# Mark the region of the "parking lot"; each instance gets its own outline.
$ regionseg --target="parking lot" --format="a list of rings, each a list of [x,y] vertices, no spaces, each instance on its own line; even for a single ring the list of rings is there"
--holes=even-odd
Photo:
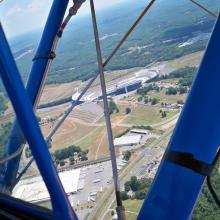
[[[108,161],[88,166],[84,167],[81,168],[81,172],[78,185],[78,192],[73,194],[69,196],[70,201],[72,206],[76,207],[76,205],[80,205],[85,204],[88,202],[94,202],[96,201],[96,197],[98,193],[103,191],[112,181],[112,170],[111,161]],[[121,170],[126,164],[127,163],[123,161],[121,157],[117,158],[118,170]]]

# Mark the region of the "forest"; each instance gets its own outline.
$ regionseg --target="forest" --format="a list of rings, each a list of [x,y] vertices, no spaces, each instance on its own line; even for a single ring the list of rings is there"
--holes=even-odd
[[[189,1],[162,1],[155,7],[152,8],[152,12],[146,16],[137,28],[131,35],[117,53],[106,68],[106,70],[117,70],[126,69],[134,67],[144,67],[153,62],[164,61],[171,60],[196,51],[204,50],[215,21],[213,18],[205,14],[192,5]],[[47,82],[48,83],[62,83],[77,80],[87,80],[97,73],[97,68],[94,37],[91,22],[91,18],[88,16],[71,23],[70,24],[71,28],[67,28],[67,32],[63,34],[61,41],[57,49],[57,56],[53,63]],[[100,32],[101,45],[104,59],[106,59],[116,45],[123,36],[145,6],[146,2],[142,1],[134,5],[132,1],[128,2],[125,7],[121,6],[97,13]],[[17,61],[18,66],[21,72],[23,79],[26,80],[28,75],[37,46],[38,40],[40,34],[35,32],[12,40],[12,48],[16,48],[16,52],[13,56],[17,57],[26,51],[33,50],[30,54]],[[191,44],[179,47],[184,43],[192,39],[196,39]],[[208,2],[207,5],[215,10],[214,3]],[[171,9],[176,7],[176,11]]]

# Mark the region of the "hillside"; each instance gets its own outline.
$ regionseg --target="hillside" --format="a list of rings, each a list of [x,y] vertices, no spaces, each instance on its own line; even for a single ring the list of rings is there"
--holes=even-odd
[[[158,61],[170,60],[194,52],[204,49],[208,39],[214,23],[214,19],[196,7],[189,1],[182,0],[180,1],[173,1],[159,0],[152,8],[150,12],[120,50],[107,68],[109,70],[114,70],[125,69],[138,66],[143,67],[150,63]],[[57,51],[57,57],[52,66],[47,83],[57,83],[70,82],[76,80],[85,80],[93,76],[97,70],[95,48],[92,27],[90,17],[78,18],[74,18],[64,34]],[[119,40],[127,30],[143,9],[147,1],[142,0],[135,3],[129,1],[116,7],[98,13],[98,22],[100,29],[100,39],[105,59]],[[12,40],[11,43],[17,63],[24,79],[26,79],[30,69],[31,61],[33,57],[40,34],[39,31]],[[216,0],[208,2],[204,0],[206,6],[216,11],[220,8],[220,3]]]

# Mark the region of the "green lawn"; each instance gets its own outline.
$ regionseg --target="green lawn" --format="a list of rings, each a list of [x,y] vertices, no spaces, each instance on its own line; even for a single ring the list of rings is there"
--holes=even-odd
[[[141,207],[143,203],[143,200],[132,200],[131,199],[123,201],[123,205],[124,205],[126,211],[135,212],[135,213],[139,213]]]
[[[88,134],[74,142],[75,145],[79,146],[83,149],[88,149],[89,146],[99,134],[103,129],[103,127],[94,127]]]
[[[179,95],[180,94],[174,95],[166,95],[166,89],[164,89],[159,92],[155,92],[151,94],[147,95],[149,96],[147,97],[154,98],[154,97],[160,100],[160,102],[164,102],[172,104],[175,103],[177,103],[178,100],[183,100],[183,102],[186,98],[187,94],[183,94]]]
[[[167,117],[163,118],[161,117],[160,108],[158,108],[150,106],[143,106],[137,105],[132,108],[132,113],[131,111],[130,115],[122,122],[125,123],[133,125],[152,125],[152,124],[161,122],[164,120],[168,119],[168,118],[173,116],[178,112],[177,110],[173,110],[167,113]]]
[[[135,200],[128,199],[128,200],[123,201],[123,206],[125,207],[126,219],[127,220],[135,220],[137,217],[137,215],[139,212],[143,203],[143,200],[137,200],[133,199]],[[105,220],[110,220],[111,218],[111,212],[109,212],[107,216],[106,214]],[[115,209],[116,205],[115,201],[110,209]]]
[[[187,55],[181,57],[177,59],[175,59],[171,61],[167,62],[166,66],[169,68],[177,69],[182,68],[188,66],[192,66],[190,67],[197,66],[199,64],[202,58],[204,52],[202,51],[198,51],[200,52],[197,52]]]
[[[160,110],[160,106],[157,107],[153,106],[148,106],[137,104],[133,104],[135,105],[117,105],[119,109],[119,113],[115,113],[111,115],[111,120],[113,124],[116,123],[123,124],[138,125],[150,125],[164,121],[178,113],[178,110],[171,110],[171,111],[167,113],[167,117],[163,118],[161,116]],[[127,107],[131,108],[131,113],[127,115],[125,115],[125,110]],[[99,123],[103,123],[105,122],[105,118],[103,117],[97,122]]]

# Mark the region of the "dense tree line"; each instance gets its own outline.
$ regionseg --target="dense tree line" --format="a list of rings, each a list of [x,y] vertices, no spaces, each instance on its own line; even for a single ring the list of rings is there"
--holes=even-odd
[[[145,96],[146,95],[151,91],[155,90],[155,91],[159,92],[159,87],[152,84],[151,84],[147,86],[145,86],[143,87],[138,89],[137,91],[137,95],[138,94],[142,96]]]
[[[220,210],[218,206],[216,204],[208,189],[207,185],[205,184],[201,192],[193,213],[192,220],[219,220],[220,218]],[[220,160],[214,170],[211,178],[212,184],[219,198],[220,198],[220,175],[219,170]]]
[[[192,83],[194,76],[197,71],[197,68],[195,67],[186,67],[173,71],[170,75],[169,73],[169,78],[180,78],[179,82],[178,83],[180,86],[185,87],[190,87]]]
[[[133,129],[142,129],[151,131],[154,129],[150,126],[138,125],[132,126]]]
[[[166,95],[176,95],[177,93],[177,89],[173,87],[169,87],[166,91]]]
[[[129,161],[129,160],[131,156],[131,151],[127,150],[128,151],[123,152],[123,160]]]
[[[159,99],[158,99],[154,97],[155,98],[150,99],[149,101],[150,101],[152,105],[156,105],[159,101]]]
[[[0,156],[2,153],[3,152],[8,140],[8,136],[10,131],[11,125],[11,123],[7,123],[9,124],[1,125],[0,126]]]
[[[187,93],[188,90],[186,86],[179,86],[179,88],[171,87],[169,87],[166,91],[166,95],[176,95],[178,92],[181,96],[181,94]]]
[[[190,86],[192,83],[194,77],[197,71],[197,68],[195,67],[190,67],[186,66],[186,67],[181,68],[174,71],[169,74],[164,75],[160,76],[158,75],[152,79],[151,78],[151,82],[156,82],[167,79],[174,79],[179,78],[178,84],[181,86],[185,87],[186,86]]]
[[[108,103],[109,111],[110,114],[117,113],[119,112],[119,110],[115,102],[111,99]]]
[[[72,101],[72,97],[70,97],[72,96],[68,97],[58,100],[43,104],[39,105],[38,108],[38,109],[52,107],[58,105],[64,104]]]
[[[131,108],[127,107],[125,110],[126,115],[127,114],[131,113]]]
[[[66,148],[58,150],[56,150],[53,154],[56,160],[63,160],[68,158],[72,156],[74,156],[75,153],[77,153],[77,154],[81,152],[81,148],[77,146],[71,145],[73,146],[70,146]]]
[[[162,110],[161,108],[160,111],[159,111],[161,115],[162,118],[165,118],[167,116],[167,112]]]
[[[4,94],[0,93],[0,117],[2,115],[7,108],[7,99]]]
[[[53,156],[54,160],[55,161],[57,165],[64,166],[66,162],[66,161],[64,160],[69,159],[69,163],[70,165],[74,165],[76,163],[80,161],[84,161],[88,160],[88,150],[83,151],[80,147],[72,145],[66,148],[58,150],[55,151],[52,156]]]
[[[151,184],[151,180],[146,178],[141,178],[143,179],[138,180],[136,176],[132,176],[129,181],[127,181],[124,185],[124,190],[121,194],[123,200],[129,199],[131,197],[128,194],[128,192],[132,191],[133,195],[132,194],[132,199],[133,199],[143,200],[144,199],[146,195],[148,190],[149,190]]]
[[[197,202],[191,219],[194,220],[219,220],[220,218],[220,210],[218,206],[216,204],[208,189],[207,185],[205,184],[200,194],[199,198]],[[124,184],[124,190],[121,194],[123,200],[126,200],[130,198],[143,200],[144,199],[149,188],[151,184],[151,180],[145,178],[140,180],[136,179],[138,178],[134,176],[131,179]],[[213,172],[213,174],[211,178],[212,180],[212,184],[219,198],[220,198],[220,182],[219,165],[219,161]],[[133,193],[132,197],[128,195],[131,190]]]

